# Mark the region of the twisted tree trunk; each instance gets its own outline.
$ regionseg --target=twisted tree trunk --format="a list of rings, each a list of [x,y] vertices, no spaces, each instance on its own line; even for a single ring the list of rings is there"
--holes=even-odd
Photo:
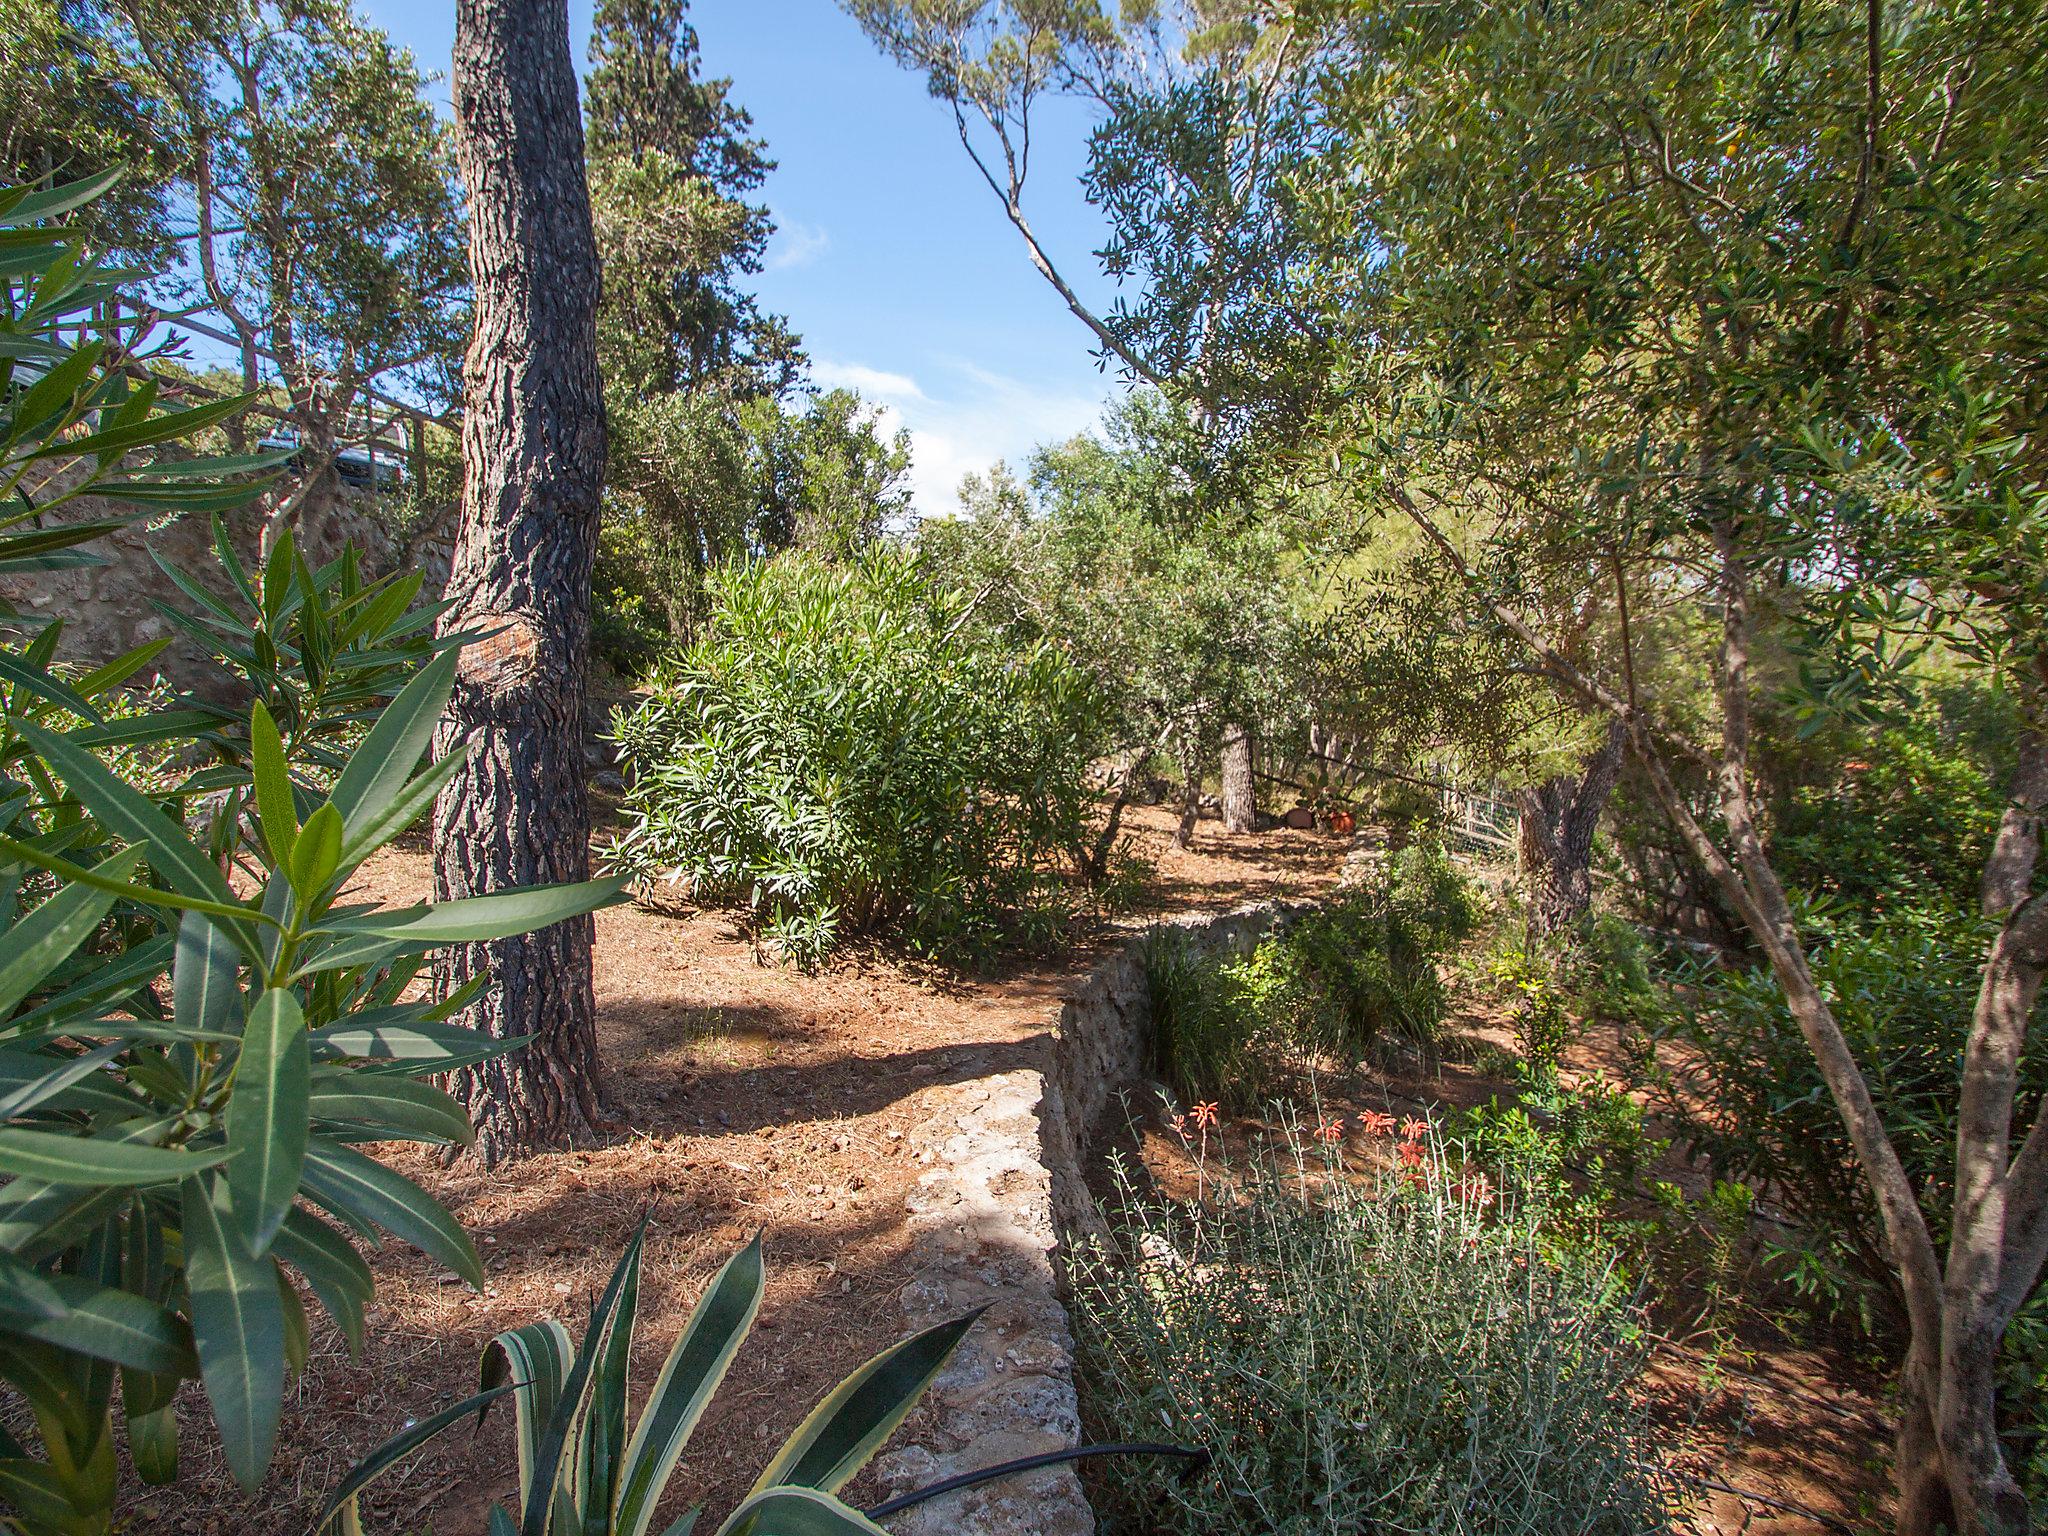
[[[453,601],[442,628],[495,632],[466,650],[438,743],[441,752],[467,746],[470,758],[436,805],[436,890],[446,900],[521,885],[587,878],[589,822],[582,751],[591,588],[606,440],[595,345],[598,279],[565,0],[459,0],[453,77],[459,158],[469,191],[475,331],[465,364],[464,510],[446,595]],[[491,979],[461,1019],[496,1036],[532,1035],[526,1048],[457,1074],[453,1088],[472,1113],[484,1163],[586,1131],[598,1117],[591,920],[586,916],[526,936],[448,950],[440,971],[447,988],[485,972]]]
[[[1601,746],[1584,760],[1578,772],[1560,775],[1519,792],[1519,834],[1521,865],[1531,933],[1542,937],[1574,928],[1589,909],[1591,897],[1590,859],[1599,819],[1618,777],[1624,751],[1624,734],[1619,722],[1611,725]]]
[[[1247,727],[1233,724],[1224,727],[1221,751],[1220,812],[1227,833],[1242,835],[1256,831],[1257,813],[1255,776],[1256,756],[1255,738]]]
[[[1182,745],[1183,800],[1180,819],[1172,841],[1174,848],[1183,849],[1190,848],[1199,817],[1202,783],[1201,733],[1198,724],[1189,724]]]

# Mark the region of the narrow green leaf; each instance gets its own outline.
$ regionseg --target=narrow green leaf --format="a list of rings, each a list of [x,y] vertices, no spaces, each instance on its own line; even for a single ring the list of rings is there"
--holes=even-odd
[[[485,1284],[481,1263],[467,1234],[439,1204],[404,1177],[347,1146],[316,1136],[307,1148],[303,1186],[326,1202],[413,1244],[479,1289]]]
[[[310,907],[315,903],[339,867],[343,838],[342,817],[329,801],[316,809],[300,831],[290,864],[290,881],[302,905]]]
[[[443,1090],[398,1076],[357,1071],[337,1079],[326,1079],[314,1084],[308,1108],[314,1117],[375,1130],[387,1130],[402,1138],[467,1145],[474,1137],[468,1113]]]
[[[79,884],[67,884],[4,932],[5,952],[0,961],[0,1018],[6,1017],[96,930],[117,899],[106,891]],[[95,873],[111,881],[124,881],[140,861],[140,851],[132,849],[121,852],[95,866]]]
[[[256,915],[237,903],[190,897],[178,892],[133,885],[101,875],[96,871],[73,863],[31,843],[0,833],[0,851],[70,882],[77,883],[144,905],[203,912],[220,920],[249,956],[260,959],[260,949],[254,936],[253,921]]]
[[[468,744],[460,744],[398,791],[382,810],[363,814],[349,833],[342,854],[343,865],[352,868],[371,853],[406,830],[431,807],[442,790],[463,767],[468,755]]]
[[[123,838],[146,845],[153,864],[182,894],[233,906],[235,897],[219,870],[170,818],[91,755],[61,737],[23,720],[16,723],[20,733],[59,776],[84,807],[110,831]]]
[[[621,901],[629,877],[620,876],[583,882],[532,886],[410,909],[373,914],[324,925],[322,932],[357,934],[415,945],[438,945],[486,941],[531,932]]]
[[[290,868],[299,827],[281,735],[266,705],[259,699],[252,704],[250,725],[252,770],[261,826],[274,867]]]
[[[765,1273],[760,1234],[722,1266],[694,1310],[666,1360],[626,1452],[627,1473],[621,1487],[616,1525],[619,1536],[645,1536],[667,1483],[686,1444],[757,1316],[764,1291]]]
[[[175,1406],[168,1403],[145,1414],[127,1418],[127,1427],[131,1456],[141,1481],[149,1486],[166,1486],[176,1481],[178,1467],[178,1436]]]
[[[226,1182],[216,1176],[189,1180],[183,1187],[184,1275],[200,1371],[232,1474],[245,1491],[253,1494],[267,1471],[275,1443],[283,1393],[285,1324],[273,1265],[246,1252],[234,1221]]]
[[[187,912],[180,918],[173,969],[173,1018],[180,1028],[215,1036],[235,1029],[242,1007],[239,960],[236,948],[218,926],[202,914]]]
[[[72,1057],[59,1059],[53,1069],[0,1095],[0,1122],[15,1119],[42,1105],[57,1099],[82,1080],[95,1074],[125,1048],[124,1043],[116,1041]],[[122,1109],[142,1107],[115,1093],[114,1102]]]
[[[345,1237],[305,1210],[296,1207],[289,1212],[272,1245],[272,1253],[299,1271],[349,1342],[352,1353],[359,1353],[363,1340],[363,1308],[374,1294],[374,1277],[365,1262]]]
[[[301,1180],[309,1132],[310,1054],[300,1002],[288,989],[273,989],[262,993],[250,1010],[227,1113],[227,1140],[234,1159],[226,1172],[239,1232],[252,1256],[265,1254],[295,1199]]]
[[[104,718],[87,700],[63,681],[44,669],[28,665],[7,651],[0,649],[0,681],[11,682],[31,696],[65,710],[96,725],[104,724]]]
[[[186,1178],[218,1164],[231,1155],[226,1147],[201,1152],[173,1149],[97,1136],[77,1136],[12,1127],[0,1128],[0,1172],[57,1186],[120,1187],[150,1185]]]
[[[74,1275],[56,1274],[46,1277],[66,1308],[62,1317],[31,1322],[17,1330],[27,1336],[90,1358],[110,1362],[141,1372],[189,1375],[196,1364],[184,1324],[162,1307],[145,1298]]]
[[[466,1063],[519,1048],[531,1039],[530,1035],[498,1039],[471,1028],[430,1021],[379,1023],[360,1018],[314,1031],[309,1038],[318,1056],[425,1063],[440,1063],[458,1059]],[[432,1070],[450,1070],[437,1065]]]
[[[387,706],[335,782],[331,800],[345,820],[348,840],[353,843],[366,825],[396,800],[431,744],[434,730],[453,690],[458,654],[452,648],[431,660]]]

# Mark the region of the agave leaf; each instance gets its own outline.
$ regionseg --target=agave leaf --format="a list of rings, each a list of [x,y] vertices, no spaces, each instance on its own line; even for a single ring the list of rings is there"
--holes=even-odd
[[[984,1309],[922,1331],[877,1354],[843,1382],[807,1417],[768,1465],[751,1491],[756,1494],[782,1484],[836,1492],[853,1477],[910,1413]]]
[[[516,1403],[519,1486],[523,1490],[532,1485],[544,1431],[552,1419],[561,1396],[562,1384],[575,1354],[575,1347],[565,1327],[553,1318],[499,1333],[487,1348],[481,1362],[480,1387],[490,1393],[515,1387],[522,1392]],[[478,1409],[480,1419],[488,1408],[488,1403]]]
[[[560,1396],[537,1442],[531,1478],[524,1486],[520,1536],[549,1536],[550,1518],[560,1497],[573,1495],[573,1481],[564,1482],[565,1469],[573,1475],[568,1439],[585,1408],[604,1340],[623,1294],[637,1291],[637,1280],[646,1227],[644,1219],[627,1247],[587,1325],[584,1339],[563,1379]]]
[[[758,1314],[765,1282],[761,1235],[723,1265],[695,1308],[664,1365],[628,1447],[615,1524],[618,1536],[646,1536],[657,1504],[691,1434]]]
[[[775,1488],[750,1495],[719,1528],[717,1536],[803,1536],[887,1536],[885,1529],[830,1495],[813,1489]]]

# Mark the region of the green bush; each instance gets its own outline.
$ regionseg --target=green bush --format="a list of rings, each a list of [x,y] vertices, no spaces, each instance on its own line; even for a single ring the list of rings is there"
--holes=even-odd
[[[1416,845],[1393,859],[1384,875],[1269,934],[1246,957],[1198,957],[1179,933],[1164,929],[1148,944],[1145,961],[1152,1008],[1154,1065],[1159,1074],[1183,1097],[1249,1107],[1269,1098],[1286,1077],[1325,1062],[1354,1067],[1381,1040],[1392,1036],[1420,1043],[1434,1038],[1447,1004],[1436,961],[1471,931],[1479,916],[1476,898],[1439,849]]]
[[[1939,721],[1915,720],[1862,734],[1843,751],[1820,754],[1826,770],[1794,785],[1781,808],[1771,845],[1784,881],[1814,897],[1842,901],[1866,913],[1940,902],[1967,908],[1977,900],[1975,883],[1984,866],[2003,810],[2002,774],[1988,773],[1968,744],[1949,742]]]
[[[1209,1448],[1213,1467],[1190,1480],[1102,1479],[1091,1492],[1108,1533],[1257,1532],[1264,1536],[1406,1533],[1634,1536],[1671,1529],[1635,1385],[1639,1362],[1629,1313],[1605,1272],[1550,1263],[1527,1214],[1502,1211],[1488,1186],[1450,1179],[1434,1150],[1404,1177],[1356,1183],[1294,1144],[1259,1155],[1246,1171],[1221,1174],[1207,1200],[1178,1204],[1147,1195],[1123,1175],[1108,1242],[1076,1255],[1075,1314],[1086,1416],[1101,1439],[1172,1439]]]
[[[619,867],[649,880],[682,874],[706,898],[744,902],[787,958],[814,965],[844,936],[895,925],[915,949],[949,960],[985,956],[1023,924],[1043,924],[1063,910],[1070,888],[1063,871],[1080,846],[1090,803],[1085,784],[1095,714],[1087,683],[1056,646],[997,652],[964,634],[962,598],[933,588],[914,559],[883,551],[841,567],[796,554],[726,569],[713,578],[705,636],[659,669],[653,698],[615,723],[633,781],[627,802],[634,823],[615,851]]]

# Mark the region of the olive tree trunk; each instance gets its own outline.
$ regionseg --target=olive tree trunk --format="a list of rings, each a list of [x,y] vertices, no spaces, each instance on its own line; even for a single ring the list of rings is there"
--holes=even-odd
[[[1175,848],[1184,850],[1190,847],[1199,819],[1202,788],[1202,773],[1203,761],[1201,733],[1198,723],[1190,723],[1183,738],[1181,756],[1183,791],[1181,814],[1172,842]]]
[[[1531,933],[1546,936],[1573,929],[1590,908],[1592,851],[1597,825],[1618,778],[1624,751],[1624,736],[1619,722],[1611,725],[1601,746],[1583,761],[1578,771],[1557,776],[1519,791],[1518,818],[1520,857]]]
[[[1220,810],[1226,832],[1242,835],[1257,831],[1257,809],[1255,779],[1256,741],[1250,730],[1242,725],[1226,725],[1222,734]]]
[[[459,160],[469,193],[474,332],[465,367],[464,502],[442,629],[492,632],[465,650],[438,747],[470,754],[436,805],[436,894],[448,900],[520,885],[587,879],[589,824],[582,749],[591,591],[606,440],[594,336],[599,284],[565,0],[458,0],[453,79]],[[585,916],[532,934],[448,950],[440,977],[451,988],[482,972],[490,979],[461,1019],[496,1036],[532,1035],[526,1048],[456,1074],[453,1089],[472,1114],[484,1163],[585,1132],[598,1118],[591,919]]]

